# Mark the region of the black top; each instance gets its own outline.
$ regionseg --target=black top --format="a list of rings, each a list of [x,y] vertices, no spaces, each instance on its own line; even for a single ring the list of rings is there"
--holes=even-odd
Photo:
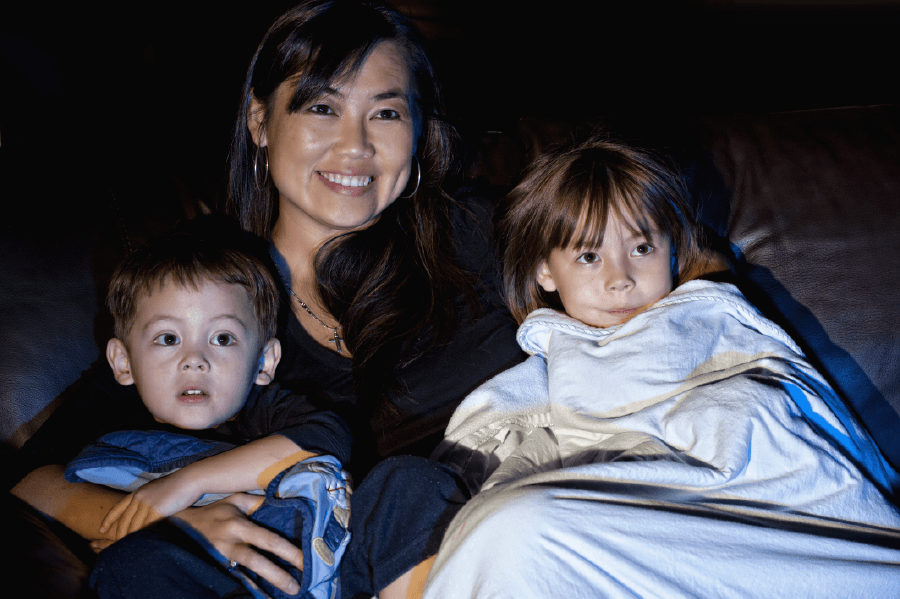
[[[491,236],[492,207],[488,202],[464,193],[457,197],[460,206],[453,210],[453,239],[460,265],[477,276],[483,310],[477,320],[461,323],[450,342],[432,350],[397,372],[406,394],[392,399],[392,404],[361,416],[351,382],[351,360],[317,344],[305,331],[290,308],[289,296],[283,288],[279,334],[283,354],[274,378],[282,388],[305,392],[303,414],[330,410],[342,417],[349,426],[353,440],[353,457],[346,466],[357,481],[381,458],[401,454],[428,456],[440,440],[453,410],[467,394],[486,380],[525,358],[515,339],[516,324],[502,304],[497,288],[498,272]],[[66,391],[67,399],[18,453],[19,476],[46,464],[65,464],[89,443],[105,433],[130,428],[138,414],[147,412],[132,386],[118,385],[104,360]]]
[[[241,442],[277,434],[284,436],[305,450],[322,455],[332,455],[343,463],[349,462],[352,439],[346,423],[331,411],[322,409],[318,399],[305,394],[298,394],[273,383],[263,387],[255,385],[244,407],[233,420],[221,424],[212,431],[216,436]]]
[[[322,455],[332,455],[343,463],[349,461],[352,442],[349,430],[345,422],[332,411],[321,409],[321,401],[304,394],[298,394],[273,383],[265,386],[253,385],[243,407],[234,418],[213,428],[198,430],[188,430],[155,421],[146,407],[121,414],[116,427],[102,434],[123,431],[136,431],[174,433],[231,445],[241,445],[247,442],[276,434],[286,437],[303,449]],[[185,456],[187,465],[197,456]],[[207,455],[214,455],[222,449],[218,449]]]

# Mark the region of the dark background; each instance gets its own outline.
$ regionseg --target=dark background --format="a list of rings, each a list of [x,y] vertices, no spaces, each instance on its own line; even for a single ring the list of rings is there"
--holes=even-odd
[[[396,4],[414,18],[431,41],[452,115],[465,136],[488,130],[514,131],[518,117],[529,115],[563,119],[611,115],[648,116],[784,111],[838,106],[898,103],[897,68],[900,1],[870,3],[686,1],[597,3],[550,1],[531,9],[523,2],[481,0],[407,0]],[[9,217],[25,202],[74,212],[87,195],[115,193],[125,202],[164,197],[212,201],[222,193],[228,144],[246,66],[266,28],[291,2],[256,2],[225,9],[224,3],[207,1],[107,2],[36,2],[21,0],[0,7],[0,199]]]

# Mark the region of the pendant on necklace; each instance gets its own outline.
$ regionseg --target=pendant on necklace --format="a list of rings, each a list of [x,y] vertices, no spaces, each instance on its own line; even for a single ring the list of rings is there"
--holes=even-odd
[[[327,341],[330,343],[334,343],[336,352],[340,354],[342,351],[342,347],[341,343],[342,339],[338,334],[337,330],[333,328],[334,338]]]

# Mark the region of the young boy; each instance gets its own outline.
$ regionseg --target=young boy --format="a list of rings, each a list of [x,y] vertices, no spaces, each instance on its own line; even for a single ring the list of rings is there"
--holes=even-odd
[[[290,469],[266,495],[268,520],[263,523],[290,536],[297,529],[311,535],[317,515],[326,519],[322,525],[333,535],[336,527],[328,519],[334,508],[346,511],[346,477],[339,465],[349,458],[350,436],[344,421],[329,411],[315,411],[314,399],[279,389],[271,382],[280,357],[280,343],[275,337],[278,296],[277,285],[264,265],[219,227],[189,226],[149,244],[132,255],[114,273],[107,300],[115,321],[115,337],[108,342],[106,355],[118,384],[135,386],[147,411],[122,428],[139,429],[105,435],[70,464],[65,477],[72,482],[88,481],[133,491],[110,509],[99,530],[116,540],[165,517],[176,515],[207,495],[218,496],[264,489],[283,472]],[[278,512],[278,500],[284,498],[288,478],[310,470],[326,478],[326,514],[299,514],[299,525],[293,522],[296,505]],[[335,563],[350,536],[342,529],[337,542],[329,537],[330,546],[303,552],[307,571],[314,552]],[[210,551],[233,570],[240,556]],[[314,457],[315,466],[291,468]],[[284,589],[292,594],[301,588],[295,584]],[[253,571],[241,573],[255,578]]]

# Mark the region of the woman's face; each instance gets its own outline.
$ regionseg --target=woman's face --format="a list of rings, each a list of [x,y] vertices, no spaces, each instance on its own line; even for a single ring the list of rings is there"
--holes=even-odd
[[[288,80],[277,89],[270,104],[268,118],[264,125],[262,106],[254,98],[248,114],[248,126],[255,143],[268,149],[269,174],[279,192],[279,221],[290,220],[324,240],[346,231],[369,225],[402,193],[410,176],[415,132],[410,78],[404,57],[394,42],[382,42],[373,49],[358,71],[297,112],[289,113],[287,109],[294,90],[294,81]]]

